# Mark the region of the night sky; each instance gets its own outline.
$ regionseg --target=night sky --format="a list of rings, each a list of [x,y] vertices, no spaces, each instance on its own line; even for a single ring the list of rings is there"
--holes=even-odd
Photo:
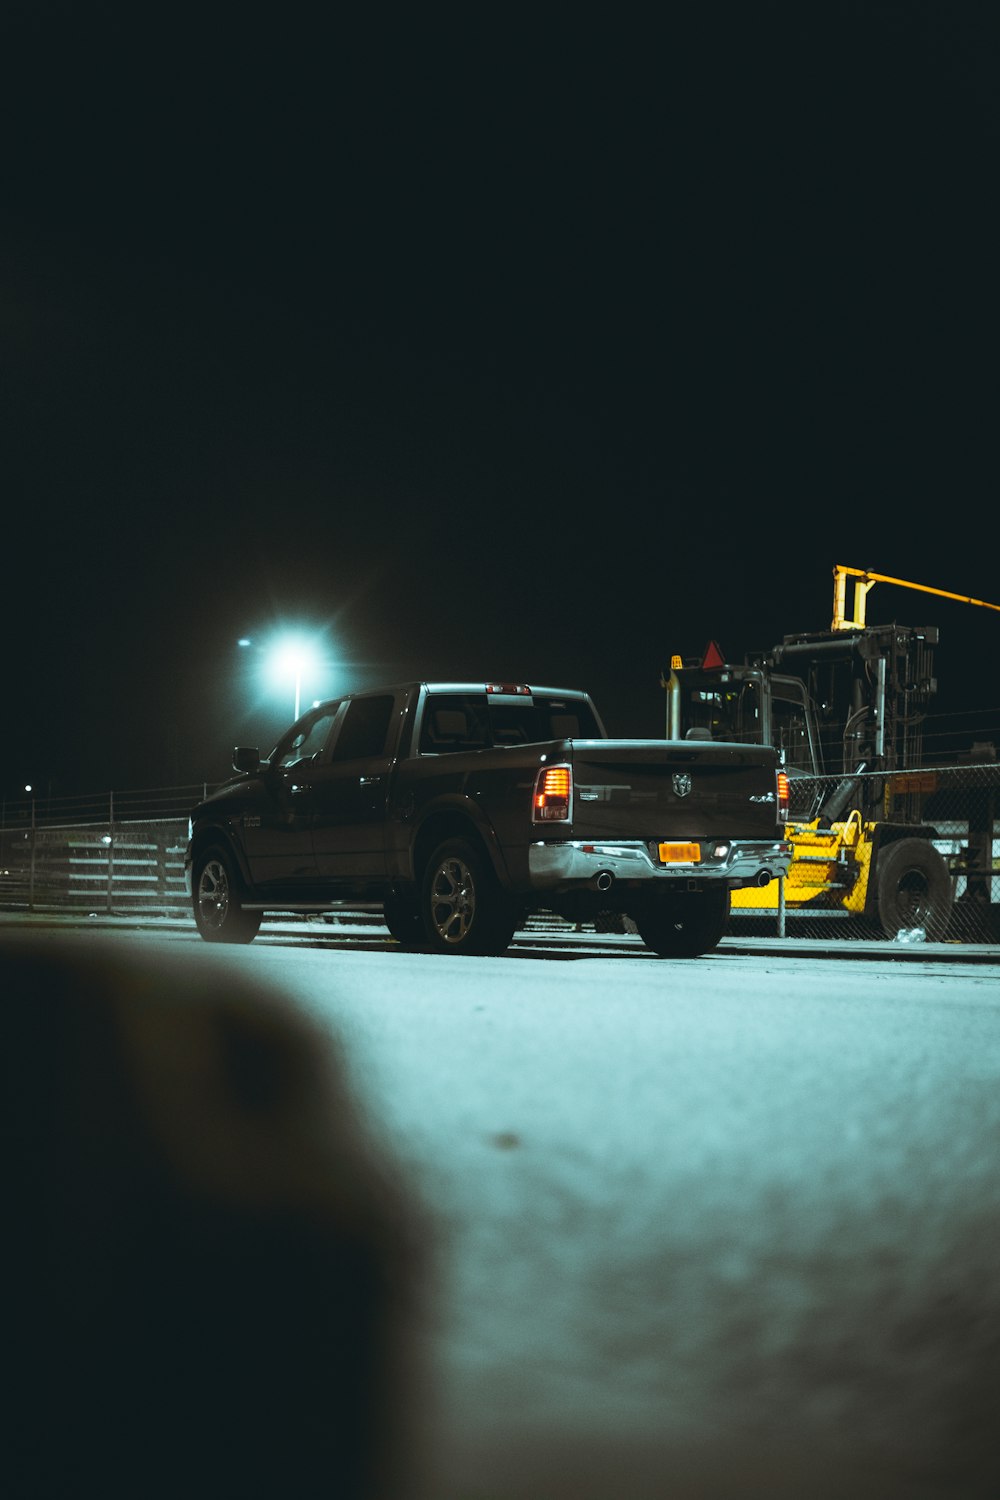
[[[0,213],[4,666],[0,785],[7,798],[29,781],[54,795],[220,780],[235,742],[270,746],[292,713],[292,689],[262,690],[263,653],[236,646],[293,625],[320,638],[327,665],[304,699],[412,677],[500,677],[588,688],[615,734],[662,732],[661,665],[716,638],[730,657],[830,623],[833,565],[846,563],[997,603],[998,51],[992,6],[970,4],[717,5],[604,8],[370,8],[366,22],[333,20],[341,8],[62,6],[10,5],[0,26],[4,177]],[[940,626],[938,711],[1000,736],[1000,614],[879,585],[868,598],[869,619]]]

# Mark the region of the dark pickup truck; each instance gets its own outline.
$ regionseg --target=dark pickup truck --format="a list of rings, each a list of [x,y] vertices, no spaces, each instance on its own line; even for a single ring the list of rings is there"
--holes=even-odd
[[[645,944],[661,956],[692,957],[714,948],[725,930],[731,890],[784,876],[792,854],[782,835],[788,783],[774,749],[747,744],[609,738],[586,692],[521,684],[416,683],[357,693],[317,704],[290,727],[265,761],[254,748],[234,751],[236,775],[193,809],[185,870],[197,927],[207,941],[250,942],[266,913],[380,909],[391,934],[401,945],[450,953],[499,954],[531,912],[545,911],[583,922],[611,912],[631,918]]]

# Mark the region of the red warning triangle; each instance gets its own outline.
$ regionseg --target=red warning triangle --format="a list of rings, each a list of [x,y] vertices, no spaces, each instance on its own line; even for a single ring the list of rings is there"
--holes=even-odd
[[[712,670],[725,666],[725,659],[716,641],[711,641],[704,651],[701,665],[703,670]]]

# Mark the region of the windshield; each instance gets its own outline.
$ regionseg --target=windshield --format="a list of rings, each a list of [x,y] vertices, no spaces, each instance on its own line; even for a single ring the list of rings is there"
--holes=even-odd
[[[495,744],[533,743],[566,738],[600,738],[600,732],[588,704],[576,699],[536,697],[530,703],[489,701],[489,714]]]
[[[519,699],[503,702],[490,698],[484,693],[431,693],[426,701],[420,739],[420,750],[424,753],[447,753],[571,738],[602,738],[601,732],[590,706],[580,699],[537,695],[530,700]]]
[[[337,703],[317,710],[299,721],[286,732],[270,756],[271,763],[285,767],[293,765],[302,760],[311,758],[324,747],[341,704]]]
[[[760,743],[761,737],[760,699],[757,685],[751,681],[738,684],[721,684],[710,679],[690,689],[683,710],[681,734],[684,738],[692,728],[708,730],[712,739],[748,743]]]

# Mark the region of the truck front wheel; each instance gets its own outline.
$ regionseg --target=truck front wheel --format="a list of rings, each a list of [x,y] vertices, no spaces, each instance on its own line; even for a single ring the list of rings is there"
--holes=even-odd
[[[877,868],[878,914],[882,931],[887,938],[894,939],[901,929],[921,927],[929,940],[944,940],[951,913],[953,900],[951,877],[944,860],[931,843],[919,838],[902,838],[879,850]]]
[[[467,839],[455,838],[444,842],[435,850],[425,870],[421,895],[422,917],[427,940],[432,950],[444,953],[501,954],[510,946],[519,913],[500,887],[485,857]]]
[[[257,935],[261,920],[260,912],[244,911],[240,903],[242,885],[232,857],[220,847],[212,846],[196,855],[192,873],[192,897],[195,922],[202,937],[209,942],[248,943]]]
[[[718,884],[699,892],[688,891],[664,894],[651,899],[633,914],[638,933],[645,945],[662,957],[673,958],[696,957],[715,948],[723,936],[728,920],[730,906],[729,889]]]

